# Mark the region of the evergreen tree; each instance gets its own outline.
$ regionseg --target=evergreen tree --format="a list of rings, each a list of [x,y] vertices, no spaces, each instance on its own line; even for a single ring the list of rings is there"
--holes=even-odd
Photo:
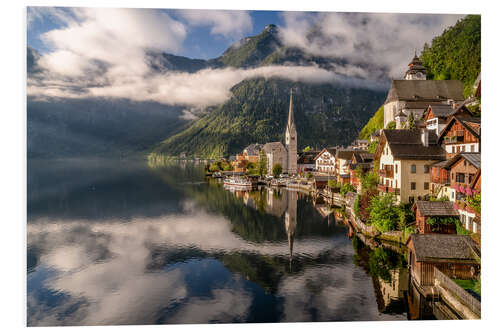
[[[414,130],[412,129],[416,129],[416,126],[414,117],[413,113],[410,113],[409,117],[408,118],[407,125],[407,129]]]
[[[264,150],[261,150],[259,153],[259,158],[257,166],[258,174],[261,176],[267,174],[267,163],[268,163],[266,154],[265,154]]]

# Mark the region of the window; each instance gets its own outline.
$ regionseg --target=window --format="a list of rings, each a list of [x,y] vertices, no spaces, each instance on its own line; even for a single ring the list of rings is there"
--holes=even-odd
[[[424,190],[428,190],[429,188],[429,183],[428,182],[424,182]]]
[[[416,190],[416,182],[411,182],[411,190]]]
[[[455,153],[455,146],[453,146],[452,149],[452,153]]]
[[[474,174],[469,174],[468,180],[468,184],[471,184],[474,176]]]
[[[396,179],[395,182],[395,188],[398,188],[398,184]]]
[[[414,203],[414,196],[409,196],[409,201],[410,203]]]
[[[398,171],[398,166],[399,165],[395,164],[395,173],[399,172]]]
[[[473,152],[475,152],[475,146],[473,145],[470,146],[470,151]]]
[[[416,165],[411,165],[411,173],[416,173]]]
[[[451,192],[451,198],[454,199],[454,196],[455,192]]]
[[[428,165],[424,165],[424,173],[429,173],[429,166]]]
[[[465,183],[465,174],[463,173],[457,173],[456,176],[456,182],[463,183]]]

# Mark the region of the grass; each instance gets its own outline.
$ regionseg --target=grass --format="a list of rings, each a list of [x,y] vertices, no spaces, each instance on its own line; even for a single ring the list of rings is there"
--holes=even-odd
[[[481,284],[480,280],[469,280],[453,279],[454,282],[461,287],[466,290],[471,290],[478,294],[479,295],[481,295]]]

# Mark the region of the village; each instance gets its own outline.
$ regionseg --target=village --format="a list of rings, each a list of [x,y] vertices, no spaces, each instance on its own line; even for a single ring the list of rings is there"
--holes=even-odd
[[[443,318],[480,319],[481,252],[481,120],[477,113],[481,106],[481,79],[479,74],[470,96],[464,97],[462,81],[454,80],[427,80],[427,71],[415,53],[402,80],[393,80],[384,103],[384,129],[374,130],[369,139],[357,139],[349,147],[308,147],[298,152],[298,138],[293,109],[293,91],[291,90],[284,142],[253,143],[235,156],[206,165],[206,174],[214,178],[223,178],[224,186],[239,189],[251,189],[259,184],[273,188],[282,187],[306,193],[324,202],[323,207],[350,226],[362,237],[387,241],[404,247],[412,284],[423,297],[447,305],[439,307]]]

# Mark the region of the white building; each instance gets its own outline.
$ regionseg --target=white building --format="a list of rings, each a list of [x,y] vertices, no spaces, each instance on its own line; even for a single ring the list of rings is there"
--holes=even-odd
[[[335,162],[336,148],[325,148],[318,154],[317,154],[315,158],[314,157],[315,163],[316,171],[323,173],[334,174],[335,172]]]

